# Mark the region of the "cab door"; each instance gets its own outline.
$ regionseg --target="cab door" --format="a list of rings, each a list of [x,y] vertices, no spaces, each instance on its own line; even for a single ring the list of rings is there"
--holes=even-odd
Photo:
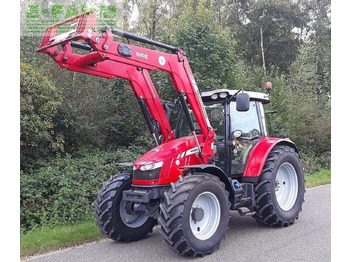
[[[231,159],[230,164],[230,172],[231,176],[235,177],[239,177],[244,173],[246,166],[249,154],[252,148],[257,144],[261,137],[267,135],[264,127],[262,113],[261,108],[262,106],[260,102],[254,101],[250,101],[250,106],[248,111],[242,112],[237,111],[235,102],[230,103],[230,138],[233,142],[232,150],[230,156]],[[239,137],[234,137],[233,134],[234,132],[240,135]]]

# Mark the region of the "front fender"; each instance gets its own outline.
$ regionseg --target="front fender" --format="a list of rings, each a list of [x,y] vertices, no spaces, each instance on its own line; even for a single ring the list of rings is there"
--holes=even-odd
[[[277,145],[288,145],[292,147],[297,151],[297,149],[295,145],[290,139],[286,138],[271,138],[264,136],[260,140],[251,151],[249,155],[245,171],[242,178],[242,182],[257,182],[258,178],[262,172],[265,162],[267,158],[273,147]]]
[[[183,169],[187,169],[200,172],[208,173],[217,177],[225,184],[225,189],[229,192],[230,196],[230,197],[234,197],[234,193],[232,187],[230,179],[228,177],[222,169],[214,165],[210,164],[200,164],[202,165],[198,165],[184,166],[180,168]]]

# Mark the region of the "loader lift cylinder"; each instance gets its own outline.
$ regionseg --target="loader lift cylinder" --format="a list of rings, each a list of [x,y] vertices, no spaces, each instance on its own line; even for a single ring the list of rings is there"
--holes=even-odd
[[[150,131],[150,132],[154,139],[157,146],[159,146],[159,142],[156,136],[155,130],[155,126],[152,119],[151,118],[149,111],[146,104],[145,103],[144,99],[141,96],[139,100],[138,98],[138,102],[140,106],[140,107],[145,119],[147,125]]]
[[[187,103],[185,100],[183,93],[180,93],[179,96],[180,101],[182,105],[183,110],[189,126],[190,130],[192,133],[196,141],[196,143],[198,147],[199,152],[201,155],[201,150],[199,142],[197,136],[194,126],[193,120],[191,116],[188,108]]]

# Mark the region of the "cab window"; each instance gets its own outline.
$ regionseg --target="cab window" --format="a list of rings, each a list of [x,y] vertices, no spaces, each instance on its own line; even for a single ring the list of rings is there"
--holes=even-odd
[[[238,112],[236,109],[236,104],[231,102],[230,107],[230,134],[234,131],[238,130],[242,131],[242,135],[237,140],[237,145],[233,149],[231,161],[231,173],[232,175],[244,173],[250,151],[252,149],[262,136],[259,121],[257,107],[259,103],[251,100],[249,110],[245,112]]]
[[[230,105],[231,133],[236,130],[241,130],[242,134],[241,139],[249,139],[260,138],[261,134],[257,110],[257,106],[255,101],[251,101],[249,110],[245,112],[239,112],[236,110],[235,103],[231,103]]]

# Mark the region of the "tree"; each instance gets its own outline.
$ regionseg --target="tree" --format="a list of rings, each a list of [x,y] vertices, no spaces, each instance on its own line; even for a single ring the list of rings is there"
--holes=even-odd
[[[313,43],[301,45],[299,53],[296,59],[290,66],[290,73],[288,77],[288,82],[290,87],[293,92],[293,97],[291,97],[291,108],[289,124],[290,133],[294,134],[296,142],[300,144],[306,151],[320,154],[330,150],[331,131],[330,110],[330,102],[328,96],[322,95],[323,84],[323,80],[318,70],[318,59],[317,50]]]
[[[26,168],[28,163],[34,158],[41,158],[51,154],[63,152],[64,150],[64,138],[61,133],[54,132],[54,119],[58,113],[62,100],[61,94],[49,80],[38,70],[29,64],[22,62],[20,66],[21,70],[20,79],[20,90],[21,94],[20,99],[21,143],[21,164],[22,168]]]
[[[323,94],[330,97],[331,89],[331,18],[330,14],[331,10],[331,0],[309,0],[304,3],[304,8],[308,13],[311,18],[311,21],[308,25],[309,29],[308,31],[307,38],[313,43],[317,58],[317,73],[320,78],[319,88],[318,90],[319,94]]]
[[[215,12],[207,9],[203,1],[199,3],[195,11],[192,7],[188,7],[183,16],[178,20],[174,37],[174,44],[181,47],[187,54],[190,65],[198,83],[198,85],[201,89],[212,88],[233,88],[237,85],[235,76],[237,71],[236,63],[238,59],[235,50],[235,42],[230,31],[217,24],[216,19]]]
[[[151,39],[155,39],[161,35],[163,35],[169,27],[169,20],[167,14],[168,14],[169,6],[166,0],[136,0],[135,2],[139,11],[139,20],[137,24],[136,29],[138,33],[146,37]]]
[[[227,19],[223,23],[231,28],[236,33],[237,47],[238,52],[243,54],[247,62],[251,65],[257,65],[269,69],[271,65],[280,68],[281,71],[286,71],[289,65],[294,59],[299,43],[299,39],[294,29],[304,27],[308,21],[307,13],[303,12],[298,2],[286,0],[238,0],[229,2],[226,14]]]
[[[309,43],[310,44],[303,44],[299,49],[299,53],[297,56],[296,60],[292,63],[290,67],[289,82],[292,88],[295,92],[307,94],[311,96],[318,93],[318,89],[320,88],[320,79],[318,73],[318,67],[317,65],[318,59],[315,47],[313,44]]]

